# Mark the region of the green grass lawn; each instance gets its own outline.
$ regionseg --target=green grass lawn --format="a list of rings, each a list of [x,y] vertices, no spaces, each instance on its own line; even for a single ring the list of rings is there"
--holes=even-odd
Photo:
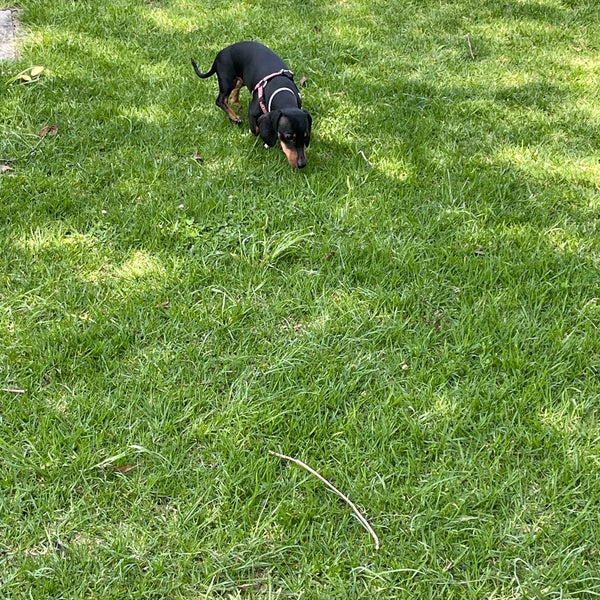
[[[0,174],[0,597],[4,598],[116,599],[289,598],[589,599],[600,596],[600,10],[597,0],[371,0],[218,2],[214,0],[21,0],[21,59],[0,64],[0,164],[13,168]],[[233,127],[215,104],[217,80],[200,81],[192,72],[190,55],[206,70],[219,48],[242,39],[256,39],[272,47],[306,83],[302,97],[315,122],[305,170],[292,170],[279,149],[267,150],[246,129]],[[295,456],[321,473],[360,507],[382,541],[379,551],[348,506],[309,473],[268,451]],[[30,82],[13,79],[34,64],[46,68]],[[57,133],[40,137],[42,128],[54,125]]]

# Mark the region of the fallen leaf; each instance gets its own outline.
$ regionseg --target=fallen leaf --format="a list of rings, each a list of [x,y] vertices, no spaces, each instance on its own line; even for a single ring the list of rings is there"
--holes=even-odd
[[[39,77],[46,68],[40,65],[35,65],[24,70],[19,73],[9,80],[8,84],[11,84],[18,81],[28,83],[39,80]]]
[[[136,465],[111,466],[110,465],[110,470],[124,474],[138,467],[137,463]]]
[[[196,153],[192,156],[193,160],[197,162],[197,163],[201,163],[203,162],[203,158],[200,154]]]
[[[299,81],[299,85],[302,86],[306,86],[307,80],[306,76],[303,76]]]
[[[0,173],[2,172],[6,172],[14,170],[11,166],[2,164],[0,166]]]
[[[481,256],[485,255],[485,251],[481,248],[477,247],[474,251],[475,256]]]
[[[45,126],[39,133],[39,136],[43,137],[48,136],[56,135],[58,131],[58,126],[56,125]]]
[[[156,308],[165,309],[171,308],[170,307],[170,301],[166,301],[156,305]]]

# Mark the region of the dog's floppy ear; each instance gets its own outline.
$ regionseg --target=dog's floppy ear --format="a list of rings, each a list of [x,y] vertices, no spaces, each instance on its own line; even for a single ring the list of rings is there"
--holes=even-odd
[[[277,128],[278,121],[281,114],[280,111],[272,111],[258,118],[259,134],[264,142],[268,147],[274,147],[278,139]]]

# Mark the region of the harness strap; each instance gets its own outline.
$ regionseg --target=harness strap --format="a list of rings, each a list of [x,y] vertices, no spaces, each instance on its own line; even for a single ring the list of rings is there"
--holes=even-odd
[[[287,69],[281,69],[280,71],[272,73],[266,76],[257,83],[252,92],[257,92],[258,97],[259,105],[263,113],[265,114],[270,111],[271,102],[269,102],[269,110],[264,101],[264,91],[267,84],[270,80],[276,77],[281,76],[285,76],[292,80],[294,76],[293,72]],[[290,89],[288,88],[281,88],[275,92],[277,93],[284,89]],[[293,90],[288,90],[291,91],[293,94]]]
[[[283,91],[287,91],[291,93],[296,97],[295,93],[292,89],[284,87],[281,87],[276,90],[271,94],[268,105],[267,110],[262,112],[270,112],[271,110],[272,103],[274,99],[277,94]]]

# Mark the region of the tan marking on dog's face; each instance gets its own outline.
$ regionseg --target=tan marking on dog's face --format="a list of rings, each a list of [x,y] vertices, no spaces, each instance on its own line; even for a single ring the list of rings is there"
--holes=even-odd
[[[293,167],[298,167],[298,153],[296,149],[289,148],[284,142],[280,140],[281,144],[280,144],[283,151],[287,159],[289,164]]]

